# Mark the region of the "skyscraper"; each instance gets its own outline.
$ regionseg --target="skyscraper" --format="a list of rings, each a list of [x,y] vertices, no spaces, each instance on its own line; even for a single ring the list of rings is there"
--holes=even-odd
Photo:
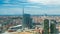
[[[24,14],[23,17],[23,24],[22,22],[23,28],[32,28],[32,17],[31,19],[30,14]]]
[[[51,20],[50,28],[51,34],[56,34],[56,21],[55,20]]]
[[[49,34],[49,21],[50,20],[46,19],[44,21],[44,34]]]

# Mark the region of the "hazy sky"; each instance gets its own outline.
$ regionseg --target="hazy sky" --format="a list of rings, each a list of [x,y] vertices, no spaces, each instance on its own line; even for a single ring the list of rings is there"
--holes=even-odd
[[[23,8],[24,5],[24,11],[25,13],[34,14],[60,14],[60,0],[0,0],[0,15],[17,15],[22,14]]]

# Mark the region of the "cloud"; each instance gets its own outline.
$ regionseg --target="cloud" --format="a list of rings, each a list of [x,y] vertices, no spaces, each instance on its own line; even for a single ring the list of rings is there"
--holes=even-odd
[[[1,8],[0,11],[0,15],[11,15],[22,14],[22,9],[20,8]]]
[[[5,15],[10,14],[22,14],[22,10],[24,9],[22,9],[24,5],[25,13],[34,14],[46,14],[44,13],[51,14],[56,14],[60,13],[59,10],[60,12],[60,1],[58,0],[27,0],[29,1],[25,0],[24,1],[22,0],[8,0],[2,1],[0,0],[1,1],[0,4],[0,14],[7,14]],[[22,3],[20,2],[25,2],[26,1],[28,3]],[[5,3],[7,4],[2,4]],[[38,3],[37,4],[37,2],[38,2]],[[56,12],[55,13],[55,11],[56,11]]]
[[[54,4],[60,4],[60,0],[27,0],[30,2],[41,3],[45,4],[45,5],[49,4],[47,5],[51,4],[54,5],[52,4],[56,5]]]

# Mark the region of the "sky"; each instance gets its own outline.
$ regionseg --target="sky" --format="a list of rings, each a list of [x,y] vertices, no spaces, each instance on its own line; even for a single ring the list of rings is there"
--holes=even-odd
[[[18,15],[23,14],[23,6],[24,8],[24,13],[35,15],[46,14],[52,14],[57,15],[55,14],[60,15],[60,0],[0,0],[0,15]]]

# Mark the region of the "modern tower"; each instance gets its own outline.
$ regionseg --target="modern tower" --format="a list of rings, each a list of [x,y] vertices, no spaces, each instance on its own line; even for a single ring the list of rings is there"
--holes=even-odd
[[[23,17],[23,23],[22,24],[23,28],[32,28],[32,17],[31,19],[30,14],[24,14]]]
[[[49,21],[50,20],[46,19],[44,21],[44,34],[49,34]]]
[[[51,34],[56,34],[56,21],[55,20],[51,20],[50,28]]]

